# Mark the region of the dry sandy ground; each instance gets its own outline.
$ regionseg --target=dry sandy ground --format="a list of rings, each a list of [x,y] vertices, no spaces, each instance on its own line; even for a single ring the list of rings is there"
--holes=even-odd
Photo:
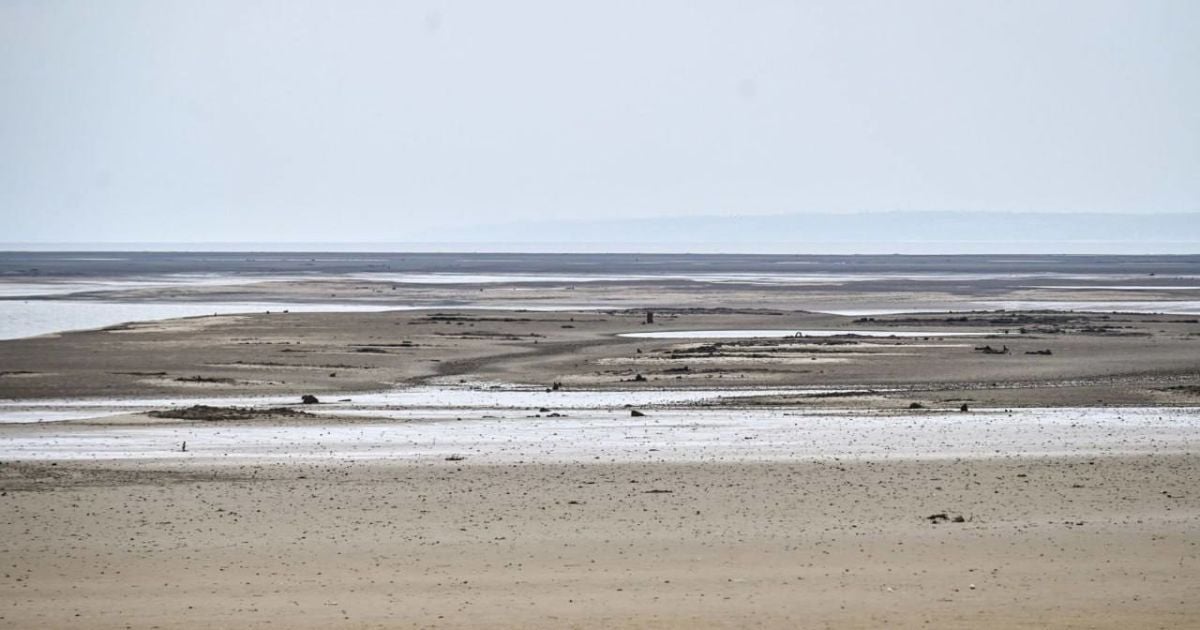
[[[1184,628],[1200,626],[1200,496],[1195,489],[1200,456],[1024,458],[877,462],[821,461],[765,464],[600,464],[485,466],[465,462],[216,466],[156,463],[70,464],[4,464],[2,470],[0,626],[13,628],[438,627],[781,627],[943,627]],[[965,522],[932,522],[926,517],[942,513]]]

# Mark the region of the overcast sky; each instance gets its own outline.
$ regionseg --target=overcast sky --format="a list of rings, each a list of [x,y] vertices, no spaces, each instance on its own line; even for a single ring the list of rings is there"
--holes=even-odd
[[[535,2],[333,2],[0,0],[0,241],[430,241],[465,226],[548,217],[563,219],[897,210],[1200,211],[1200,2],[1110,1],[780,2],[773,1]]]

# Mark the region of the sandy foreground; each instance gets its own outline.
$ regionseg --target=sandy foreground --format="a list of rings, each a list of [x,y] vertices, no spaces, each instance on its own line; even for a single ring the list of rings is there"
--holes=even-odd
[[[444,409],[439,418],[378,418],[265,417],[241,422],[160,420],[137,414],[91,421],[0,426],[2,627],[163,628],[284,627],[1003,627],[1195,627],[1200,621],[1200,458],[1193,446],[1200,414],[1195,408],[1087,409],[796,413],[785,408],[649,408],[641,418],[623,409],[565,409],[559,418],[522,410]]]
[[[812,313],[812,304],[933,303],[1047,297],[1047,292],[983,280],[905,285],[885,279],[845,288],[626,282],[619,285],[418,287],[354,281],[134,291],[120,299],[337,299],[494,300],[496,305],[570,300],[599,307],[571,312],[450,309],[364,313],[265,313],[187,318],[0,342],[0,469],[0,628],[456,627],[559,628],[927,627],[1200,628],[1200,410],[1200,325],[1195,316],[1005,311],[847,316]],[[739,340],[631,338],[629,332],[787,328],[863,332],[839,336]],[[258,408],[232,418],[182,419],[147,415],[149,408],[183,408],[201,399]],[[681,402],[686,391],[772,389],[732,401]],[[269,414],[262,408],[294,403],[307,392],[323,403]],[[9,424],[14,421],[88,416],[94,410],[103,420]],[[517,387],[519,403],[480,402],[509,395],[488,387]],[[881,330],[913,336],[870,337]],[[448,406],[454,395],[476,402]]]
[[[218,465],[145,462],[3,464],[3,570],[0,625],[13,628],[224,627],[918,627],[1196,627],[1200,622],[1200,505],[1195,488],[1200,456],[1182,455],[985,458],[876,461],[800,461],[781,463],[600,463],[488,465],[444,461]]]

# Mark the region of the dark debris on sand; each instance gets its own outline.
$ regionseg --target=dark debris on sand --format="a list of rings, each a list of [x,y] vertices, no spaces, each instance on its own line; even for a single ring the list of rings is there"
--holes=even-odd
[[[286,407],[262,408],[234,407],[222,407],[203,405],[195,405],[190,407],[150,411],[148,415],[155,418],[160,418],[202,421],[222,421],[245,420],[267,417],[308,417],[312,415],[305,412]]]

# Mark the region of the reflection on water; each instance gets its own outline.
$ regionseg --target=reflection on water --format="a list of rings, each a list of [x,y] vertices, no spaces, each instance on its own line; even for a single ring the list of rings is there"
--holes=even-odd
[[[1019,310],[1049,310],[1100,313],[1117,312],[1151,314],[1181,314],[1193,315],[1200,314],[1200,301],[1192,300],[1115,301],[1066,301],[1044,300],[1002,300],[1000,301],[983,301],[976,303],[988,309]]]
[[[997,332],[947,331],[936,330],[914,331],[876,330],[807,330],[785,329],[763,329],[759,330],[708,330],[625,333],[619,336],[635,338],[670,339],[735,339],[760,338],[821,337],[846,336],[877,337],[918,338],[926,337],[983,336],[1001,334]]]
[[[220,286],[240,286],[265,282],[300,280],[311,277],[307,276],[291,275],[200,273],[171,274],[134,276],[109,279],[99,278],[84,280],[48,280],[6,279],[0,280],[0,297],[66,296],[71,294],[142,289]]]
[[[275,312],[286,310],[294,312],[366,311],[392,310],[397,307],[359,304],[291,304],[269,303],[115,303],[90,301],[34,300],[0,300],[0,339],[13,339],[73,330],[95,329],[130,322],[225,314]]]
[[[1200,286],[1188,285],[1029,285],[1018,288],[1029,289],[1065,290],[1078,291],[1200,291]]]
[[[827,390],[772,388],[705,390],[697,389],[593,390],[552,390],[503,386],[474,387],[426,386],[382,392],[348,395],[349,399],[332,401],[315,406],[304,406],[305,411],[330,415],[341,415],[391,417],[399,410],[430,409],[591,409],[675,405],[769,395],[795,395]],[[298,401],[296,396],[175,397],[152,398],[0,401],[0,424],[85,419],[144,412],[149,410],[196,405],[225,406],[265,406],[294,404]]]

